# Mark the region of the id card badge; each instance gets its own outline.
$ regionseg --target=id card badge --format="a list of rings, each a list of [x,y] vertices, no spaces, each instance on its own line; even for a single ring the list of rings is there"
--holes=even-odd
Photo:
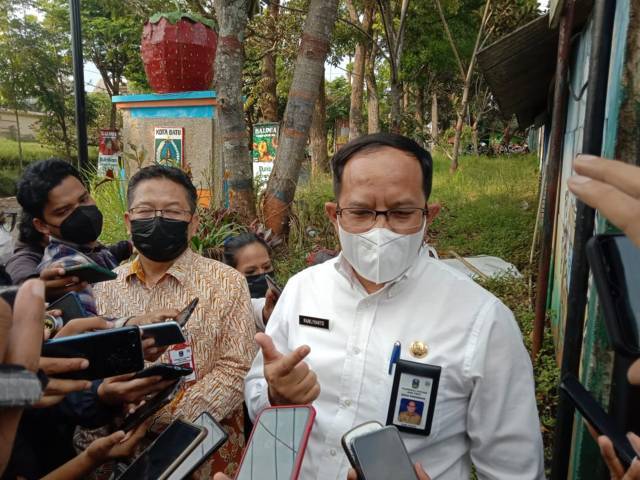
[[[441,373],[441,367],[404,360],[399,360],[396,365],[386,425],[394,425],[401,431],[414,434],[426,436],[430,435],[436,401],[439,381]]]
[[[169,362],[172,365],[191,368],[194,371],[188,375],[183,377],[185,386],[189,386],[195,382],[197,377],[196,365],[194,353],[191,344],[191,337],[186,331],[185,334],[186,342],[170,346],[168,350]]]

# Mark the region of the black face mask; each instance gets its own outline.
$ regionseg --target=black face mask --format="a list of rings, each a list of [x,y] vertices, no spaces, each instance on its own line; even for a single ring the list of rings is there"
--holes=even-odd
[[[94,205],[79,206],[59,225],[60,233],[62,239],[80,245],[88,244],[97,240],[101,233],[103,224],[103,217],[99,209]]]
[[[131,233],[133,243],[140,253],[150,260],[158,262],[167,262],[175,259],[179,256],[186,250],[188,243],[188,230],[189,222],[158,217],[148,219],[136,220],[131,220]]]
[[[261,274],[246,276],[247,283],[248,283],[251,298],[264,298],[266,295],[268,289],[268,285],[266,279],[266,275],[273,273],[271,272]]]

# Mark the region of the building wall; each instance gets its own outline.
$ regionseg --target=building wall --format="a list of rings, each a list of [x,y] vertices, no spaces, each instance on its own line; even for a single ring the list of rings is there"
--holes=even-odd
[[[38,126],[38,122],[44,115],[37,112],[19,112],[20,130],[21,138],[26,141],[35,140]],[[17,129],[16,128],[15,112],[8,110],[0,109],[0,137],[9,138],[15,138]]]

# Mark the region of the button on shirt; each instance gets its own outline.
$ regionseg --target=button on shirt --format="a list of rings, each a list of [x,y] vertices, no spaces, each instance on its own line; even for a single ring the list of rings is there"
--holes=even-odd
[[[518,327],[510,310],[491,294],[467,277],[423,253],[404,276],[371,295],[365,291],[342,256],[303,271],[289,280],[266,328],[279,352],[286,353],[305,343],[312,350],[305,360],[318,377],[322,392],[314,403],[317,414],[303,463],[301,478],[345,480],[349,465],[340,444],[342,435],[353,427],[370,420],[386,423],[393,378],[388,372],[389,362],[395,340],[402,343],[401,358],[442,367],[431,434],[427,437],[406,433],[400,433],[412,460],[421,462],[432,479],[453,480],[469,478],[472,461],[480,479],[544,479],[542,441],[535,397],[532,367]],[[263,357],[259,352],[245,381],[245,397],[252,419],[263,408],[269,406],[267,385],[263,375]],[[329,330],[299,324],[299,315],[329,319]],[[415,340],[427,343],[430,352],[422,359],[412,358],[408,346]]]

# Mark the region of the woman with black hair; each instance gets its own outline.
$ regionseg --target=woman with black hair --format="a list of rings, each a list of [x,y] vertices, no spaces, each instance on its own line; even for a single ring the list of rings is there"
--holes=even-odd
[[[273,267],[270,256],[270,248],[264,240],[253,233],[245,233],[228,239],[224,242],[224,260],[226,264],[233,267],[244,275],[248,282],[257,330],[263,332],[274,308],[279,295],[268,287],[266,275],[273,275]]]

